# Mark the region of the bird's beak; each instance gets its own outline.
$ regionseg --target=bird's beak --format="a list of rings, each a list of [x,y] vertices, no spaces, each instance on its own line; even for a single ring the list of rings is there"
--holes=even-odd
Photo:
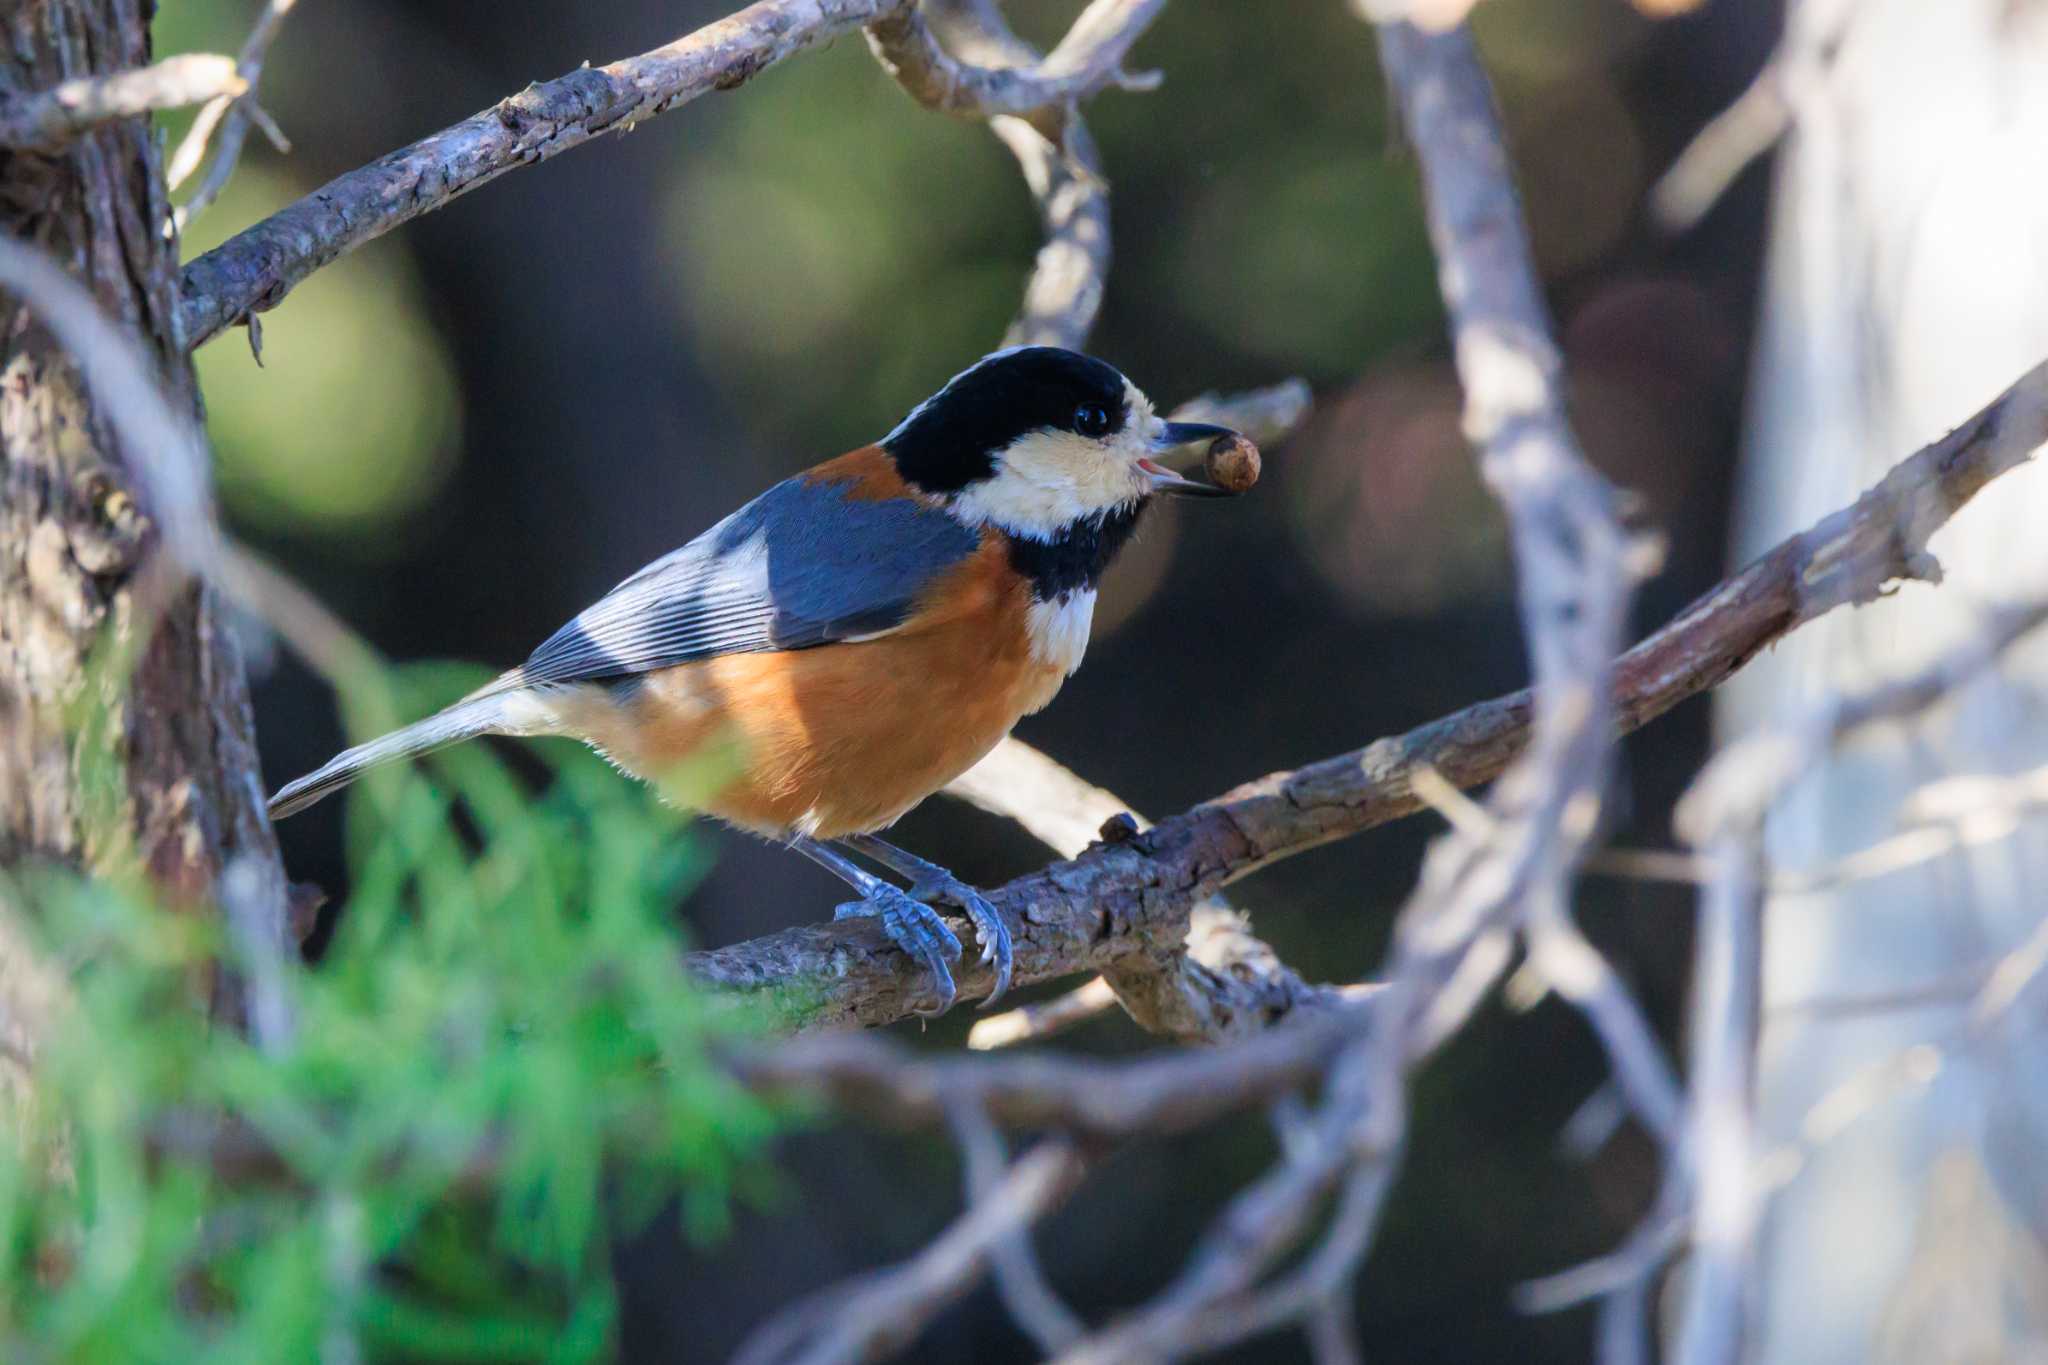
[[[1217,497],[1229,496],[1229,490],[1211,484],[1188,478],[1147,456],[1138,460],[1139,468],[1150,478],[1150,492],[1181,496]],[[1190,446],[1237,434],[1228,428],[1204,423],[1162,422],[1153,434],[1151,444],[1154,451],[1163,455]]]

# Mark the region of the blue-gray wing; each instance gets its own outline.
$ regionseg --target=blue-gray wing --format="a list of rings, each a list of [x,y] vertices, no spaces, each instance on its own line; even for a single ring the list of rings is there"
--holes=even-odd
[[[974,552],[980,536],[947,514],[910,499],[865,500],[846,497],[848,484],[793,478],[770,489],[680,549],[641,569],[546,640],[514,677],[525,684],[618,678],[729,653],[801,649],[880,633],[900,625],[927,584]]]

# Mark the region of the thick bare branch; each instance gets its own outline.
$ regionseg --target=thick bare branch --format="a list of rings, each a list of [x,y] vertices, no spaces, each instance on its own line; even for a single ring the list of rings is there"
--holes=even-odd
[[[530,86],[485,111],[346,174],[190,263],[181,276],[180,330],[189,348],[277,304],[309,274],[349,251],[520,166],[536,163],[711,93],[736,88],[785,58],[898,11],[910,0],[761,0],[747,8],[653,51]]]
[[[1068,120],[1063,136],[1056,141],[1026,119],[1004,116],[991,120],[990,129],[1013,153],[1038,208],[1045,239],[1037,255],[1018,316],[1004,338],[1004,345],[1052,345],[1081,350],[1101,306],[1111,249],[1108,188],[1092,136],[1077,114]]]
[[[1069,1362],[1144,1361],[1225,1346],[1258,1332],[1311,1318],[1346,1288],[1365,1255],[1405,1140],[1407,1072],[1457,1030],[1505,965],[1513,931],[1527,930],[1531,965],[1586,1011],[1616,1060],[1659,1098],[1667,1129],[1675,1122],[1675,1092],[1639,1012],[1569,921],[1569,879],[1594,831],[1613,741],[1611,672],[1638,559],[1617,520],[1612,492],[1586,462],[1564,416],[1560,359],[1543,302],[1488,80],[1465,31],[1428,35],[1404,22],[1378,26],[1381,58],[1403,123],[1416,147],[1465,404],[1465,432],[1478,448],[1482,474],[1508,513],[1516,554],[1522,610],[1536,680],[1527,745],[1482,810],[1459,800],[1440,774],[1418,772],[1419,793],[1460,818],[1430,849],[1421,881],[1402,913],[1373,1029],[1336,1061],[1321,1109],[1278,1167],[1235,1199],[1170,1286],[1144,1309],[1064,1355]],[[1259,1283],[1305,1233],[1334,1191],[1338,1197],[1329,1229],[1297,1270],[1262,1290]]]
[[[1216,1040],[1269,1027],[1300,1007],[1327,1003],[1333,992],[1307,984],[1254,935],[1244,917],[1213,893],[1193,906],[1184,939],[1122,958],[1110,971],[1105,992],[1083,988],[1051,1006],[1028,1006],[978,1022],[969,1045],[985,1050],[1071,1026],[1120,1002],[1147,1031],[1193,1040]],[[1118,797],[1082,779],[1043,754],[1011,738],[946,790],[977,806],[1014,819],[1056,851],[1071,858],[1085,849],[1099,830],[1106,836],[1144,828]]]
[[[1426,765],[1463,788],[1497,778],[1528,742],[1531,696],[1525,691],[1487,701],[1367,747],[1247,783],[1123,843],[1093,848],[1079,858],[1021,877],[993,895],[1020,926],[1015,975],[1020,984],[1112,966],[1122,957],[1184,936],[1188,909],[1211,890],[1295,854],[1411,814],[1422,807],[1411,774]],[[1612,679],[1614,724],[1626,733],[1725,680],[1770,643],[1838,606],[1875,601],[1891,583],[1936,574],[1926,540],[1994,477],[2024,462],[2048,437],[2048,363],[2043,363],[1951,434],[1905,460],[1855,503],[1789,539],[1709,592],[1616,661]],[[907,1017],[921,990],[920,971],[858,921],[804,927],[689,957],[692,969],[712,984],[786,993],[799,1028],[883,1024]],[[959,981],[963,998],[986,993],[994,978],[977,964],[965,964]]]
[[[219,54],[180,54],[139,69],[67,81],[50,89],[0,100],[0,146],[43,152],[56,151],[95,127],[120,119],[192,105],[221,96],[232,97],[247,89],[233,59]]]

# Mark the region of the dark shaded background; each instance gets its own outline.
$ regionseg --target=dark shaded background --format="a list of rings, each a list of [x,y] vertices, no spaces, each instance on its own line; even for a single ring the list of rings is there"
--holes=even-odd
[[[592,597],[780,476],[871,438],[999,338],[1038,244],[1033,211],[1005,151],[981,126],[919,111],[853,41],[844,41],[638,129],[502,180],[326,271],[266,320],[263,371],[235,335],[201,353],[226,497],[235,522],[390,656],[512,663]],[[1094,347],[1164,402],[1303,374],[1319,408],[1248,499],[1159,515],[1106,592],[1089,665],[1021,735],[1152,812],[1174,811],[1255,775],[1360,744],[1525,681],[1501,525],[1464,452],[1412,167],[1392,143],[1369,32],[1342,4],[1180,2],[1139,46],[1135,63],[1168,73],[1158,93],[1104,95],[1089,110],[1114,190],[1115,263]],[[1618,0],[1496,0],[1479,12],[1571,370],[1577,422],[1591,454],[1669,534],[1668,568],[1642,595],[1639,625],[1653,625],[1717,577],[1763,222],[1764,176],[1753,171],[1699,232],[1670,242],[1640,220],[1647,183],[1756,70],[1778,29],[1770,0],[1718,0],[1696,16],[1652,25]],[[1365,1347],[1373,1360],[1585,1359],[1591,1315],[1518,1318],[1510,1286],[1612,1247],[1644,1207],[1655,1174],[1647,1147],[1625,1131],[1588,1166],[1559,1155],[1557,1131],[1603,1076],[1595,1044],[1573,1013],[1551,1001],[1517,1014],[1495,1004],[1420,1079],[1410,1159],[1359,1293]],[[195,252],[321,181],[572,66],[648,49],[728,10],[731,0],[538,6],[460,0],[332,0],[296,11],[271,60],[264,99],[297,143],[289,159],[255,149],[231,194],[190,236]],[[715,1360],[774,1307],[842,1275],[911,1254],[957,1210],[959,1171],[944,1144],[833,1127],[787,1143],[781,1194],[720,1245],[692,1250],[669,1222],[619,1250],[627,1360]],[[1251,1118],[1225,1130],[1121,1153],[1041,1236],[1054,1284],[1095,1318],[1162,1285],[1221,1201],[1273,1158],[1270,1134]],[[1234,889],[1285,957],[1312,979],[1356,979],[1375,963],[1432,826],[1416,819],[1294,860]],[[678,914],[696,942],[721,943],[827,915],[841,888],[802,860],[717,832],[715,874]],[[1680,1010],[1688,921],[1675,894],[1595,881],[1581,912],[1669,1032]],[[1694,704],[1627,744],[1617,841],[1661,845],[1671,799],[1703,755],[1705,710]],[[272,786],[321,762],[342,742],[330,696],[288,658],[261,656],[256,699]],[[981,883],[998,883],[1046,856],[1011,827],[938,801],[901,825],[902,841]],[[1027,1359],[1028,1349],[986,1291],[942,1317],[913,1354],[933,1361]],[[342,891],[339,806],[328,804],[281,828],[293,875]],[[233,47],[248,21],[243,5],[210,0],[160,21],[161,48]],[[1121,1017],[1076,1034],[1073,1046],[1124,1052],[1149,1043]],[[1020,29],[1049,40],[1079,5],[1012,2]],[[972,1017],[964,1009],[913,1039],[955,1049]],[[1299,1359],[1299,1341],[1278,1336],[1236,1358]]]

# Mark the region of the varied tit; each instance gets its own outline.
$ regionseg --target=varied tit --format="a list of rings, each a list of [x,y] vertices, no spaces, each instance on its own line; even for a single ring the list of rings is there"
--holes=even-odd
[[[1064,349],[1028,346],[990,354],[917,407],[884,438],[777,484],[683,547],[643,568],[554,634],[521,665],[433,717],[348,751],[276,793],[269,812],[282,819],[347,784],[366,769],[479,735],[568,735],[587,742],[630,773],[655,781],[710,740],[737,738],[740,773],[704,806],[731,825],[790,844],[860,892],[838,915],[877,916],[889,939],[930,969],[941,1011],[952,1004],[959,941],[926,901],[958,904],[973,923],[1001,995],[1012,976],[1011,933],[991,903],[946,871],[875,837],[903,814],[979,761],[1025,716],[1044,708],[1083,659],[1099,582],[1154,494],[1217,494],[1223,490],[1174,474],[1155,458],[1182,446],[1234,434],[1221,427],[1161,420],[1146,397],[1111,365]],[[847,855],[857,854],[909,881],[907,892],[863,869]]]

